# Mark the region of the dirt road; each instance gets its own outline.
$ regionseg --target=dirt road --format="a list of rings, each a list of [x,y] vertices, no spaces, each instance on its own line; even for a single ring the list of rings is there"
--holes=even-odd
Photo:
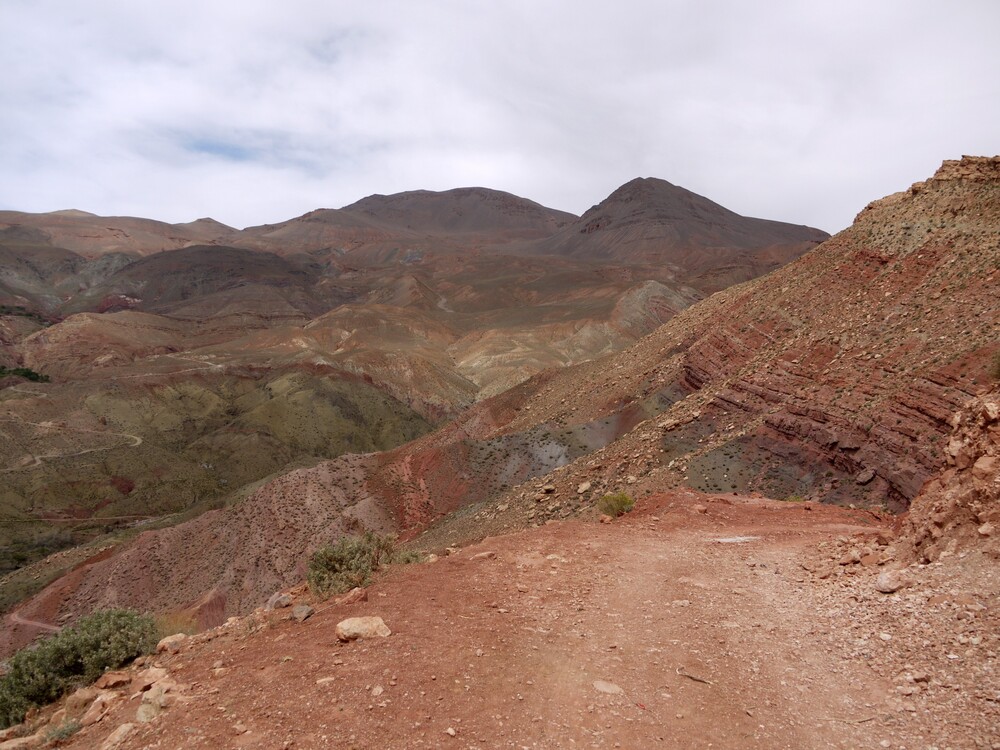
[[[8,615],[8,622],[12,625],[18,625],[32,628],[49,633],[56,633],[60,631],[62,627],[22,617],[15,612]]]
[[[909,621],[881,620],[885,595],[874,593],[868,610],[851,611],[873,591],[859,564],[856,590],[809,573],[815,545],[857,532],[876,533],[879,525],[866,513],[769,501],[708,502],[701,513],[687,497],[664,496],[614,524],[568,522],[488,540],[431,563],[395,568],[369,590],[369,601],[351,605],[322,605],[306,623],[289,622],[286,609],[267,614],[259,631],[251,618],[196,638],[178,655],[157,659],[184,688],[185,697],[154,722],[137,728],[120,747],[351,748],[781,748],[930,747],[987,747],[995,716],[956,705],[951,691],[933,692],[936,676],[902,701],[892,675],[912,667],[878,629],[891,627],[900,639]],[[362,615],[381,615],[394,633],[388,638],[340,645],[333,632],[339,619]],[[102,724],[82,731],[71,747],[93,747],[118,724],[134,720],[137,701],[125,701]],[[976,679],[977,689],[988,695],[995,653]],[[970,718],[951,726],[934,712],[957,710]]]

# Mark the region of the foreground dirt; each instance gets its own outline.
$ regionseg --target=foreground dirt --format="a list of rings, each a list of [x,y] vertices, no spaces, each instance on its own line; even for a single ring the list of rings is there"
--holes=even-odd
[[[914,586],[886,596],[873,588],[879,565],[837,564],[843,547],[886,540],[886,529],[869,513],[806,504],[706,496],[686,491],[646,499],[634,513],[611,524],[573,521],[492,538],[431,563],[395,568],[368,590],[368,601],[347,605],[322,604],[304,624],[289,619],[288,609],[259,613],[190,639],[176,655],[155,658],[181,686],[180,699],[149,724],[139,724],[116,748],[563,748],[718,747],[731,748],[998,748],[1000,677],[996,670],[1000,581],[995,566],[973,556],[950,568],[946,561],[911,570]],[[68,747],[100,748],[111,731],[134,719],[141,699],[126,692],[103,720],[78,732]],[[340,644],[334,626],[347,616],[380,615],[394,632],[387,638]]]

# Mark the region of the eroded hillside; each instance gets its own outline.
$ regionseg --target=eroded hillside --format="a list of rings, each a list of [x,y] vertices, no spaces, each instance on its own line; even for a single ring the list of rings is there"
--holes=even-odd
[[[314,546],[356,526],[417,531],[449,514],[417,543],[434,548],[590,511],[597,496],[620,488],[640,497],[683,485],[718,493],[760,493],[781,499],[808,499],[894,510],[904,509],[938,467],[950,415],[971,396],[988,388],[1000,314],[993,290],[999,250],[998,158],[946,162],[932,179],[868,206],[850,228],[768,277],[722,291],[684,311],[625,351],[565,369],[548,371],[473,406],[436,432],[385,454],[345,457],[280,476],[259,487],[234,507],[164,532],[152,532],[109,559],[97,560],[31,602],[24,611],[46,617],[69,616],[112,601],[134,601],[150,607],[196,606],[210,596],[214,613],[247,611],[276,587],[300,580],[302,562]],[[162,586],[134,585],[150,559],[156,559]],[[178,562],[210,542],[219,549],[198,555],[197,576]]]

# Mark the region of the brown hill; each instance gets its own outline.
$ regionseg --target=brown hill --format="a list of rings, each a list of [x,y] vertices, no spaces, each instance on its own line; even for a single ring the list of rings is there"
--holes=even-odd
[[[152,555],[161,562],[162,587],[133,594],[144,607],[188,605],[210,590],[233,612],[250,607],[280,582],[294,582],[311,547],[357,521],[378,528],[418,528],[460,508],[424,540],[434,547],[584,511],[605,491],[623,489],[639,496],[681,483],[714,492],[762,492],[776,497],[904,508],[940,464],[940,449],[952,411],[988,384],[987,366],[997,349],[998,301],[993,291],[998,255],[1000,158],[946,162],[933,179],[870,205],[852,226],[801,259],[767,277],[721,292],[688,309],[622,353],[539,376],[473,407],[438,432],[383,455],[342,458],[272,480],[232,510],[145,537],[144,541],[33,600],[24,612],[54,617],[57,612],[73,614],[129,592]],[[171,572],[172,564],[212,538],[216,549],[199,558],[197,577]],[[309,497],[308,523],[300,506]]]
[[[148,219],[129,217],[103,217],[77,210],[64,210],[40,214],[33,214],[14,211],[0,211],[0,242],[21,241],[69,250],[88,258],[92,258],[109,253],[125,253],[142,255],[199,244],[213,244],[231,239],[238,231],[208,218],[181,224],[170,224]]]
[[[783,265],[829,237],[826,232],[808,227],[741,216],[701,196],[663,180],[652,178],[638,178],[625,184],[574,222],[549,237],[530,246],[531,252],[641,264],[666,263],[679,270],[684,283],[709,292],[753,278]]]
[[[205,319],[236,313],[272,315],[282,323],[290,316],[304,322],[340,303],[351,295],[330,284],[325,284],[307,269],[271,253],[224,246],[194,245],[186,248],[160,252],[133,262],[75,296],[59,310],[64,314],[88,310],[108,311],[117,308],[133,308],[188,319]],[[231,309],[233,302],[238,302],[238,309]]]
[[[297,252],[316,253],[321,252],[350,253],[354,259],[383,262],[416,260],[426,251],[445,252],[468,251],[484,244],[502,244],[512,240],[545,237],[576,217],[507,193],[483,188],[462,188],[440,192],[420,190],[390,195],[374,195],[340,209],[320,209],[280,224],[246,228],[241,239],[242,244],[281,253]]]

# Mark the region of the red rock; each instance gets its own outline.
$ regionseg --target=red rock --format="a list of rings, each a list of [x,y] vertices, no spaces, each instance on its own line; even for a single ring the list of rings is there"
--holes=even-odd
[[[93,685],[99,689],[111,689],[125,686],[131,682],[132,677],[130,673],[122,671],[105,672]]]

